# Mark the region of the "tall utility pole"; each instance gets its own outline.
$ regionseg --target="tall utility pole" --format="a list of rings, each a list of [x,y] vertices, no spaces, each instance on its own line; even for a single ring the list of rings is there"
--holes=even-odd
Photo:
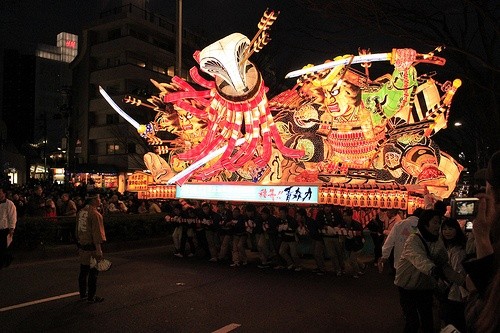
[[[175,74],[179,77],[181,77],[182,71],[182,32],[183,30],[182,25],[183,27],[182,18],[182,0],[177,0],[176,13],[177,23],[176,46],[176,57]]]
[[[47,111],[44,111],[42,117],[43,115],[43,137],[42,141],[43,145],[43,156],[44,164],[43,179],[46,181],[48,178],[48,172],[47,167],[48,169],[47,158],[47,146],[48,142],[47,137]]]
[[[70,170],[69,172],[70,164],[70,133],[71,123],[72,101],[72,92],[70,86],[64,86],[60,88],[61,97],[61,101],[60,110],[61,116],[65,121],[65,131],[64,135],[61,139],[61,146],[62,150],[65,155],[64,180],[65,184],[69,183],[70,176]]]

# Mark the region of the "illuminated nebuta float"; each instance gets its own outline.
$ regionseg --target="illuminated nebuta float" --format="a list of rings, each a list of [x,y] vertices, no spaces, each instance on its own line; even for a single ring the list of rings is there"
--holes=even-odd
[[[156,117],[148,125],[141,125],[129,120],[154,149],[155,153],[146,153],[144,160],[152,181],[148,196],[154,196],[150,189],[159,189],[168,184],[218,183],[231,184],[252,183],[256,186],[302,184],[310,184],[318,188],[319,202],[354,204],[350,199],[370,204],[368,194],[363,195],[363,189],[389,188],[402,190],[424,188],[443,198],[448,197],[454,188],[462,167],[448,155],[440,150],[430,137],[446,126],[451,100],[461,81],[438,83],[429,75],[418,76],[414,65],[421,62],[443,65],[445,60],[432,54],[418,54],[412,49],[395,49],[390,53],[374,54],[364,51],[360,55],[339,57],[318,66],[309,65],[288,75],[299,77],[294,87],[268,101],[262,75],[249,58],[255,52],[259,52],[268,41],[268,31],[278,14],[266,11],[258,25],[259,31],[251,41],[241,33],[234,33],[193,54],[200,68],[192,67],[189,74],[197,87],[176,76],[169,83],[152,82],[160,91],[145,102],[127,96],[124,102],[148,107],[156,112]],[[368,68],[373,61],[389,60],[394,66],[394,72],[371,81]],[[173,140],[161,140],[161,132],[169,132],[177,137]],[[343,192],[357,192],[360,196],[345,198]],[[352,67],[357,63],[365,67],[363,74]],[[200,74],[199,69],[212,78],[208,80]],[[339,188],[330,193],[324,188]],[[333,198],[324,199],[325,193]],[[171,189],[167,197],[176,191]]]

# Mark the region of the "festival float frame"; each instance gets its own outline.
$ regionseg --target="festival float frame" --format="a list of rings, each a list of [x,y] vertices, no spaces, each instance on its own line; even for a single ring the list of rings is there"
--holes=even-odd
[[[431,74],[417,75],[416,64],[428,63],[443,67],[445,59],[435,55],[441,48],[421,55],[412,49],[394,49],[389,52],[372,54],[367,50],[360,50],[360,54],[337,57],[317,66],[309,65],[288,74],[287,78],[298,77],[296,85],[269,100],[264,80],[259,70],[249,59],[252,54],[261,51],[269,41],[269,31],[278,16],[278,12],[266,11],[258,24],[258,32],[251,40],[242,34],[234,33],[215,42],[193,55],[199,66],[190,69],[191,84],[176,75],[169,83],[150,82],[160,91],[145,101],[133,96],[126,96],[121,103],[134,105],[156,115],[149,124],[140,124],[123,111],[100,86],[100,92],[112,107],[135,128],[153,149],[143,157],[148,172],[138,172],[129,177],[127,191],[138,191],[138,199],[193,199],[247,202],[305,204],[314,205],[328,204],[373,209],[377,208],[406,210],[410,213],[417,207],[423,206],[424,192],[428,191],[441,198],[447,198],[454,188],[463,168],[451,156],[441,151],[431,137],[446,126],[453,97],[462,82],[458,79],[440,84]],[[370,78],[370,65],[381,61],[390,62],[394,67],[393,72],[374,79]],[[163,138],[168,131],[169,139]],[[361,69],[354,69],[356,63]]]

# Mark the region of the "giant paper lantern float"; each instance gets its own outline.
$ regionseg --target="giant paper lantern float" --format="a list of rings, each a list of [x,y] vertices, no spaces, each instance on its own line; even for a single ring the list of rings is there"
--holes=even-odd
[[[371,54],[365,49],[358,54],[339,57],[316,66],[309,65],[286,76],[298,77],[296,86],[268,100],[266,87],[260,72],[249,59],[252,53],[260,51],[269,41],[269,29],[277,17],[277,13],[266,11],[258,25],[259,30],[252,40],[239,33],[234,33],[193,54],[200,67],[192,67],[189,74],[197,87],[178,77],[173,77],[170,83],[151,81],[160,91],[145,102],[130,96],[124,102],[151,109],[157,114],[149,124],[141,125],[132,119],[100,88],[101,92],[115,110],[130,122],[155,150],[144,155],[144,161],[151,176],[139,175],[136,179],[153,179],[147,190],[133,182],[142,198],[171,198],[179,196],[246,201],[276,201],[304,203],[327,203],[351,206],[410,209],[422,204],[420,196],[412,196],[413,192],[422,193],[424,188],[443,198],[448,197],[454,188],[463,167],[441,150],[430,138],[438,131],[446,127],[451,101],[461,82],[457,80],[440,84],[427,74],[418,76],[415,67],[420,61],[444,66],[445,60],[431,53],[418,55],[413,49],[394,49],[388,53]],[[370,80],[369,68],[375,61],[390,61],[394,66],[394,73]],[[161,132],[169,132],[177,137],[173,140],[161,140]],[[356,63],[364,66],[364,73],[353,68]],[[313,194],[306,202],[304,193]],[[228,192],[223,192],[222,187],[210,185],[224,185]],[[200,70],[211,78],[202,77]]]

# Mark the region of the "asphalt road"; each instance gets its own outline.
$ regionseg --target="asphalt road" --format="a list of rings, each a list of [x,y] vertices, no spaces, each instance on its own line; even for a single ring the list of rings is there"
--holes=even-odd
[[[349,276],[336,277],[332,274],[318,276],[307,270],[300,272],[279,271],[271,269],[261,270],[251,263],[247,267],[231,268],[228,264],[210,263],[200,259],[181,259],[173,257],[171,247],[163,246],[154,248],[112,253],[106,256],[113,262],[112,270],[99,274],[98,294],[106,299],[103,303],[91,304],[81,301],[76,294],[77,288],[78,263],[76,258],[17,264],[0,271],[0,323],[2,332],[213,332],[329,332],[402,332],[403,323],[396,290],[389,274],[379,274],[373,266],[369,266],[365,275],[356,280]],[[312,261],[307,266],[312,267]]]

